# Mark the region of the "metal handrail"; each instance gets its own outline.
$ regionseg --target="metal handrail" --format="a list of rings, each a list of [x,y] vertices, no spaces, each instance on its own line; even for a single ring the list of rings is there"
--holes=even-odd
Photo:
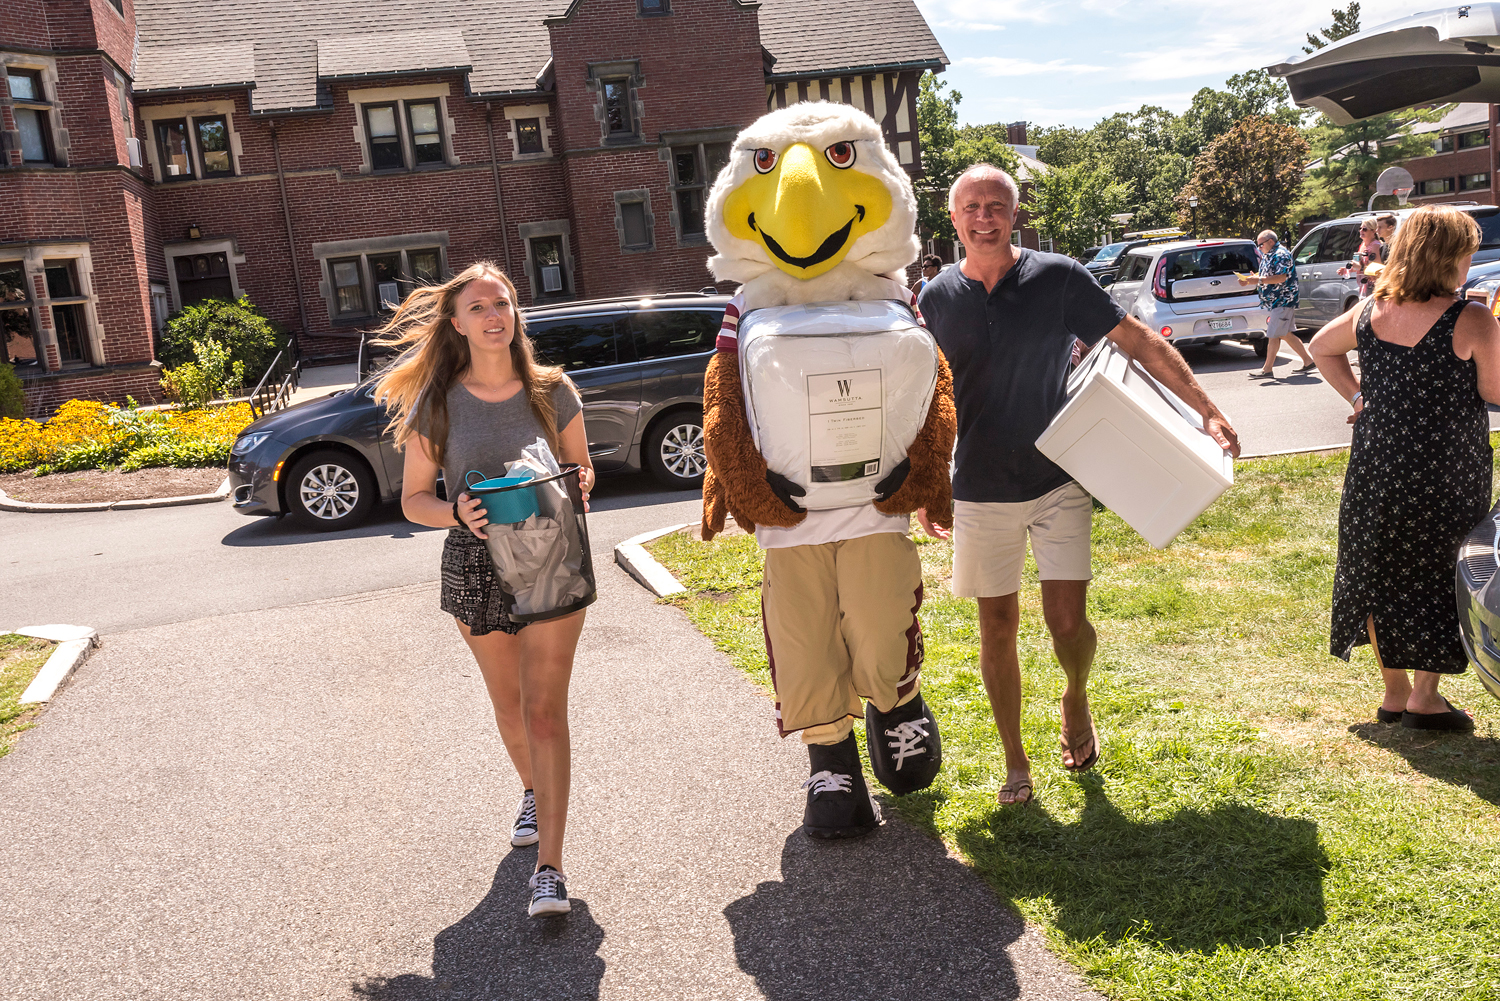
[[[253,417],[257,419],[287,406],[291,396],[300,383],[301,361],[295,341],[290,341],[275,357],[248,398]]]

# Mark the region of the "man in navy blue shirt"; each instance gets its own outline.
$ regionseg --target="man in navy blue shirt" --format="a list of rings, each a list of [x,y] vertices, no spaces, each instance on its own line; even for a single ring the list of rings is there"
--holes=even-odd
[[[963,172],[949,192],[950,215],[967,255],[958,265],[945,269],[923,289],[918,306],[953,369],[958,424],[953,493],[955,499],[953,593],[978,600],[981,637],[981,671],[1006,755],[1007,779],[999,794],[1000,803],[1026,802],[1033,795],[1030,767],[1020,732],[1021,683],[1016,641],[1019,624],[1018,592],[1028,536],[1039,571],[1044,616],[1067,681],[1061,708],[1062,762],[1071,771],[1085,771],[1098,761],[1100,749],[1085,689],[1098,638],[1086,615],[1086,590],[1090,575],[1091,499],[1075,481],[1036,449],[1034,443],[1066,402],[1065,384],[1075,338],[1090,347],[1106,336],[1203,417],[1205,429],[1237,456],[1238,438],[1218,408],[1210,401],[1175,348],[1136,319],[1127,317],[1081,265],[1067,257],[1019,248],[1010,242],[1019,198],[1015,182],[1004,171],[982,163]],[[918,517],[929,536],[947,538],[921,511]]]

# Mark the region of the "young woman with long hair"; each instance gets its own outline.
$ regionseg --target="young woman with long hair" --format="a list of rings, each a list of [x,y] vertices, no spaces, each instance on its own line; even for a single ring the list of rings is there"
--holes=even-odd
[[[484,541],[487,521],[479,500],[461,490],[469,469],[495,477],[539,436],[545,438],[560,464],[577,463],[585,499],[594,481],[578,394],[561,369],[536,363],[511,280],[491,262],[478,262],[444,283],[413,290],[383,330],[383,342],[407,349],[380,379],[376,396],[391,412],[396,445],[404,450],[403,513],[414,523],[450,529],[442,556],[440,605],[456,619],[460,633],[476,659],[491,700],[500,735],[524,789],[511,837],[512,846],[540,843],[529,911],[532,917],[566,913],[570,909],[561,862],[570,782],[570,756],[567,695],[575,651],[586,611],[529,623],[512,622],[504,610],[502,589]],[[440,469],[454,502],[437,499],[435,482]]]

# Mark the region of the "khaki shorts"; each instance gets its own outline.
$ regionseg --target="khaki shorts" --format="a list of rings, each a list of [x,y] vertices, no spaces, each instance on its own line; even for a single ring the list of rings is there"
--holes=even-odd
[[[1268,339],[1273,338],[1297,337],[1295,314],[1295,307],[1278,307],[1268,311],[1268,315],[1266,335]]]
[[[954,501],[954,545],[952,591],[958,597],[999,597],[1019,591],[1025,559],[1028,533],[1041,580],[1091,580],[1091,498],[1077,482],[1070,482],[1037,499],[1016,503],[990,503]]]
[[[886,713],[916,696],[924,646],[917,615],[922,599],[921,563],[915,545],[902,533],[878,533],[844,541],[766,550],[762,594],[763,619],[769,664],[776,695],[776,719],[781,736],[802,730],[804,743],[837,743],[849,734],[855,718],[864,718],[864,698]]]

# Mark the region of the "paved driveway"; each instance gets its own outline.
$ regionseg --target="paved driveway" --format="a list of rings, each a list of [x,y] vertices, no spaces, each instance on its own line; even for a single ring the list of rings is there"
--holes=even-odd
[[[523,916],[534,849],[510,849],[507,830],[517,792],[472,661],[436,605],[435,571],[442,533],[414,530],[389,514],[348,537],[310,536],[271,522],[250,522],[221,507],[61,516],[0,515],[10,618],[97,624],[105,643],[36,728],[0,764],[0,895],[0,999],[574,998],[653,999],[1076,998],[1076,982],[984,885],[936,841],[897,820],[857,844],[814,845],[798,834],[805,752],[775,736],[768,704],[673,608],[657,604],[608,560],[614,542],[650,527],[694,518],[697,502],[658,495],[638,478],[606,485],[590,523],[601,570],[600,601],[590,609],[572,687],[574,781],[567,862],[577,909],[566,922],[536,923]]]

